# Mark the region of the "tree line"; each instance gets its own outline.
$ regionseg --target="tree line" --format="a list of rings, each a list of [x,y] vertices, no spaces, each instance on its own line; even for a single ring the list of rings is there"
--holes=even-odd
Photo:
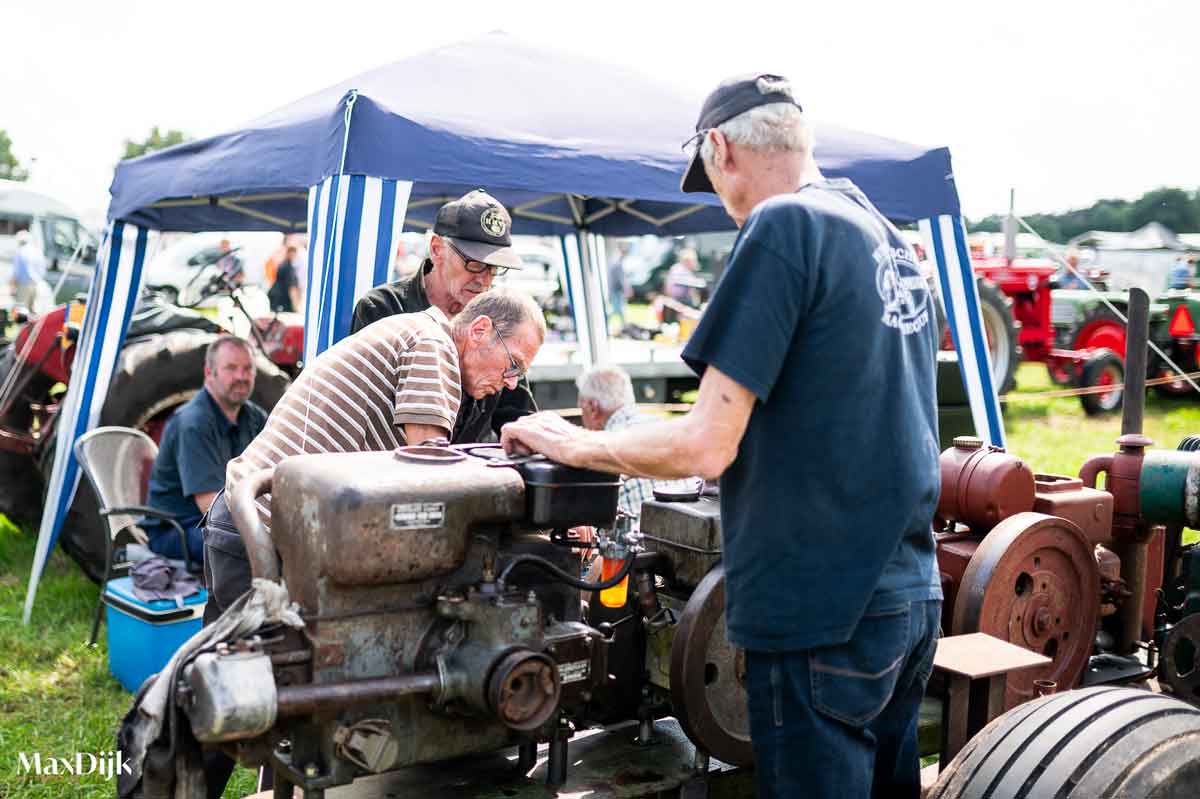
[[[1045,239],[1052,242],[1063,243],[1080,234],[1093,230],[1128,232],[1138,229],[1151,222],[1159,222],[1178,234],[1200,232],[1200,189],[1190,192],[1180,188],[1164,187],[1152,190],[1133,200],[1113,199],[1102,199],[1085,209],[1073,210],[1058,214],[1041,214],[1023,215],[1024,220]],[[969,232],[1002,232],[1002,215],[992,215],[977,221],[966,220]]]
[[[169,129],[161,132],[158,126],[154,126],[147,137],[141,140],[125,139],[123,143],[123,150],[119,160],[137,157],[153,151],[162,149],[188,141],[192,138],[181,130]],[[8,133],[0,128],[0,179],[19,181],[29,180],[29,170],[20,163],[12,151],[13,143]]]

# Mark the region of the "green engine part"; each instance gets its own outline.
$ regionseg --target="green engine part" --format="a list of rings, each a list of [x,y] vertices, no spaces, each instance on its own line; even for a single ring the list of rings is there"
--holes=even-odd
[[[1200,453],[1165,450],[1146,450],[1140,477],[1140,504],[1143,518],[1152,523],[1185,526],[1200,530]]]

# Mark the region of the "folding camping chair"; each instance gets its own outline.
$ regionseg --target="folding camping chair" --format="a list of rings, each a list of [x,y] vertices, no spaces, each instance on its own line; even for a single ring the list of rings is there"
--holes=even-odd
[[[100,503],[100,514],[107,524],[105,568],[89,643],[95,643],[102,611],[104,592],[113,572],[114,543],[120,533],[127,532],[138,544],[148,544],[147,536],[136,524],[139,517],[151,517],[163,520],[174,527],[179,534],[187,570],[192,571],[185,532],[172,515],[146,506],[149,473],[158,452],[158,447],[151,438],[139,430],[116,426],[98,427],[82,436],[74,444],[75,455]]]

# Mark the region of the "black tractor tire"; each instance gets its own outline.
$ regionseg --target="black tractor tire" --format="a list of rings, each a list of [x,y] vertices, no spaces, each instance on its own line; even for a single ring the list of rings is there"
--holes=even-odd
[[[163,420],[202,388],[205,350],[218,335],[199,331],[179,330],[149,336],[130,343],[123,349],[101,413],[100,426],[115,425],[143,429],[150,420]],[[63,524],[59,538],[61,545],[91,579],[98,582],[103,577],[106,527],[99,514],[99,503],[86,477],[81,475],[77,492]],[[287,389],[288,377],[262,354],[255,354],[256,380],[252,400],[269,412]],[[42,461],[43,478],[48,479],[53,465],[53,447],[48,447]]]
[[[1021,358],[1019,343],[1021,326],[1014,318],[1012,310],[1013,301],[994,283],[982,277],[977,277],[977,287],[986,334],[990,352],[993,378],[998,394],[1006,394],[1016,387],[1015,374]],[[948,323],[940,298],[935,300],[936,316],[939,333],[939,344],[947,339]]]
[[[1124,383],[1124,360],[1116,353],[1108,349],[1099,349],[1094,352],[1083,365],[1080,371],[1079,387],[1084,388],[1101,385],[1106,375],[1115,383]],[[1081,405],[1088,416],[1095,416],[1119,412],[1123,404],[1124,387],[1105,393],[1080,394]]]
[[[1028,701],[999,717],[974,736],[943,771],[927,795],[928,799],[1040,799],[1094,799],[1098,797],[1125,797],[1129,799],[1182,799],[1200,796],[1200,709],[1167,695],[1134,688],[1096,687],[1064,692]]]
[[[33,457],[0,449],[0,513],[19,526],[35,526],[40,517],[42,482]],[[31,415],[28,405],[18,396],[12,408],[2,421],[4,426],[14,430],[23,431],[29,428]],[[16,366],[16,351],[11,344],[0,350],[0,386]],[[48,386],[35,386],[33,390],[38,391]],[[49,383],[47,378],[39,378],[34,379]]]

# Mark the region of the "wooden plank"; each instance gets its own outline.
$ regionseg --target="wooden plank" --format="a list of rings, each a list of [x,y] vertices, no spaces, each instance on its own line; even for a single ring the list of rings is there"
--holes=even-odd
[[[983,633],[973,633],[940,638],[934,660],[934,668],[973,679],[1008,673],[1051,663],[1050,658]]]

